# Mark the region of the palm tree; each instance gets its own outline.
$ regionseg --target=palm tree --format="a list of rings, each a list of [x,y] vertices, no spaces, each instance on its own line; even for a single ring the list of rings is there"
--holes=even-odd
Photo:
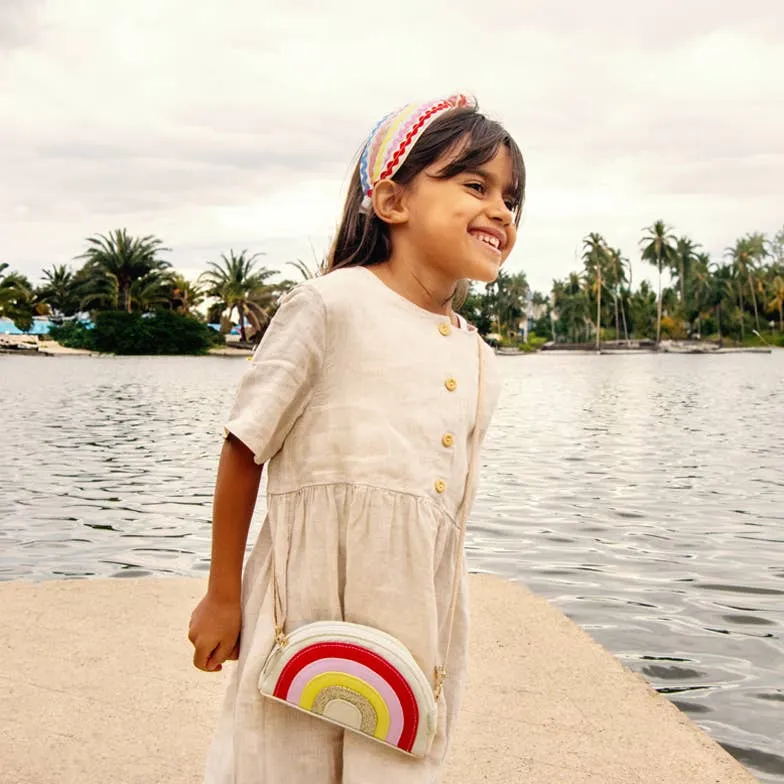
[[[747,282],[751,298],[754,312],[756,329],[760,332],[760,325],[757,298],[757,294],[762,292],[761,282],[757,277],[757,266],[763,263],[764,259],[770,255],[766,235],[756,232],[737,240],[734,246],[729,247],[724,251],[730,258],[737,271],[739,280],[738,291],[742,320],[743,312],[743,285]],[[741,335],[744,337],[743,324],[741,320]]]
[[[319,262],[314,259],[315,266],[312,267],[300,259],[295,260],[297,261],[290,261],[286,264],[293,266],[300,274],[303,280],[311,280],[324,274],[326,270],[323,262]]]
[[[589,290],[595,294],[597,305],[596,311],[597,315],[596,322],[596,348],[599,349],[601,337],[601,306],[603,282],[610,264],[610,256],[606,242],[600,234],[594,232],[586,236],[583,241],[583,258],[585,269],[586,281]]]
[[[305,262],[298,258],[296,261],[290,261],[285,263],[294,267],[300,274],[303,281],[311,280],[317,277],[318,271],[310,268]]]
[[[85,271],[87,275],[102,276],[115,283],[118,303],[123,310],[132,311],[131,288],[134,282],[154,272],[162,272],[170,267],[169,263],[159,258],[158,254],[170,250],[164,247],[160,239],[152,235],[141,237],[131,237],[124,228],[109,232],[108,235],[97,235],[87,238],[88,248],[78,258],[86,260]]]
[[[4,262],[0,262],[0,312],[16,299],[18,291],[17,286],[13,278],[15,273],[6,274],[5,272],[8,268],[9,264]]]
[[[171,289],[169,294],[170,306],[174,311],[184,315],[191,315],[194,309],[204,301],[205,293],[198,283],[193,283],[180,274],[173,274],[170,279],[170,283]]]
[[[74,275],[73,287],[75,296],[78,302],[78,309],[84,311],[90,310],[107,309],[117,310],[119,306],[119,291],[116,278],[109,276],[92,263],[86,262]]]
[[[493,331],[493,317],[492,304],[485,286],[485,291],[478,291],[475,286],[471,284],[467,293],[464,301],[458,308],[458,312],[477,328],[481,335],[485,336],[489,334]]]
[[[488,306],[493,314],[497,331],[505,337],[517,338],[519,330],[519,322],[526,310],[529,288],[525,272],[511,274],[501,270],[495,281],[486,285],[486,296]]]
[[[42,273],[46,282],[36,291],[37,301],[47,303],[55,316],[72,316],[78,311],[79,303],[75,288],[75,276],[66,265],[54,265],[49,269],[44,269]]]
[[[656,325],[657,299],[656,294],[651,289],[647,280],[643,280],[638,289],[630,298],[629,308],[633,334],[639,339],[650,336]]]
[[[628,343],[628,330],[623,299],[624,284],[629,284],[631,279],[631,267],[628,259],[624,257],[620,249],[607,248],[608,265],[607,276],[607,284],[613,295],[615,315],[615,340],[619,341],[619,305],[623,323],[625,339]]]
[[[542,319],[546,318],[550,323],[551,330],[553,330],[553,342],[555,342],[554,327],[554,323],[550,315],[550,307],[549,309],[550,299],[539,291],[533,290],[530,296],[530,306],[527,315],[534,321],[534,329],[540,329],[540,323]]]
[[[505,296],[504,301],[507,317],[507,328],[510,333],[519,334],[519,327],[520,321],[527,312],[527,306],[530,290],[525,273],[521,271],[508,276],[504,289]]]
[[[642,259],[658,268],[658,302],[656,336],[656,344],[660,344],[662,309],[662,293],[661,278],[664,265],[671,266],[676,254],[675,237],[672,233],[672,228],[659,219],[650,226],[642,230],[648,233],[639,243],[643,246]]]
[[[691,273],[697,258],[697,249],[701,246],[694,242],[687,236],[683,236],[677,239],[675,257],[676,255],[676,263],[673,269],[674,277],[677,277],[679,284],[681,308],[684,321],[689,321],[689,310],[687,304],[687,288],[691,278]]]
[[[580,276],[573,271],[565,281],[554,280],[552,290],[552,302],[556,320],[566,327],[567,338],[574,342],[579,341],[581,331],[585,326],[588,319],[589,309],[589,303],[581,284]]]
[[[33,324],[34,304],[33,289],[28,279],[22,274],[15,272],[5,273],[9,265],[4,262],[0,264],[0,316],[10,318],[19,329],[25,332],[29,330]]]
[[[130,298],[132,307],[143,313],[163,308],[169,304],[171,295],[172,283],[172,276],[164,272],[152,272],[133,281],[130,290]]]
[[[752,293],[752,301],[754,309],[756,326],[758,333],[760,330],[760,325],[758,308],[757,303],[757,295],[760,294],[764,295],[764,288],[762,280],[756,275],[751,274],[764,264],[764,260],[770,256],[767,237],[764,233],[756,232],[747,235],[747,239],[754,264],[747,268],[750,289]]]
[[[227,311],[230,318],[233,311],[237,309],[241,338],[243,342],[247,340],[245,325],[247,319],[257,332],[269,319],[271,310],[277,297],[277,289],[265,284],[266,280],[276,272],[256,267],[257,260],[263,253],[249,255],[246,249],[237,254],[231,249],[228,255],[222,254],[219,262],[212,261],[208,262],[209,269],[199,277],[207,287],[206,294],[219,300],[222,311]]]
[[[768,241],[768,247],[769,253],[774,265],[784,267],[784,226]]]
[[[744,310],[744,287],[747,282],[752,299],[756,325],[759,332],[759,322],[755,290],[753,279],[753,272],[755,261],[755,253],[758,249],[752,243],[748,235],[743,238],[739,238],[734,245],[726,248],[725,253],[729,258],[737,274],[738,282],[738,287],[737,291],[739,302],[741,334],[741,340],[745,339]]]
[[[326,273],[328,268],[328,260],[324,258],[319,259],[315,249],[309,237],[308,241],[313,259],[313,265],[312,267],[302,260],[298,259],[292,262],[287,262],[287,264],[295,267],[301,275],[303,280],[310,280],[320,276]],[[464,300],[470,293],[466,290]]]
[[[709,254],[702,252],[695,255],[691,273],[692,290],[691,294],[693,307],[696,312],[697,328],[698,336],[701,336],[702,315],[714,307],[712,295],[713,291],[712,266]]]
[[[712,269],[712,302],[716,314],[719,339],[721,343],[723,337],[721,317],[725,309],[728,314],[732,312],[730,306],[735,302],[737,270],[733,265],[725,264],[713,264]],[[743,335],[743,323],[741,314],[740,330]]]
[[[767,305],[768,309],[772,311],[777,310],[779,318],[779,331],[784,333],[784,273],[774,276],[771,285],[771,291],[772,297]]]

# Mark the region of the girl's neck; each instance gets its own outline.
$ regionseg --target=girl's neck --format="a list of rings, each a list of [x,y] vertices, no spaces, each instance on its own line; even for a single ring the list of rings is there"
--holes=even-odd
[[[452,307],[452,300],[455,284],[441,280],[426,270],[418,269],[393,255],[389,260],[368,267],[381,281],[391,289],[421,308],[440,315],[449,316],[452,322],[457,322]]]

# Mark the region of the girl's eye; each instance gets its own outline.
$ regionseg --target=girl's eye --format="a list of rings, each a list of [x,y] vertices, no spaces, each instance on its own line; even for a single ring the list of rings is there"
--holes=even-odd
[[[512,199],[506,199],[504,203],[507,208],[510,212],[514,212],[515,211],[517,206],[515,201]]]
[[[477,182],[470,182],[465,184],[467,187],[475,190],[479,193],[485,193],[485,188],[483,183]]]

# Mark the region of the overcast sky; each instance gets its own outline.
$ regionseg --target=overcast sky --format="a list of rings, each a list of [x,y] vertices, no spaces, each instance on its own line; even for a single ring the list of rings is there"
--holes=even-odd
[[[158,235],[174,250],[167,257],[184,273],[196,276],[206,261],[231,248],[265,252],[270,267],[323,252],[334,229],[352,162],[369,128],[381,115],[405,102],[461,90],[475,93],[483,110],[505,123],[523,149],[529,173],[525,221],[508,269],[525,270],[532,284],[541,291],[576,267],[582,236],[595,230],[636,260],[641,228],[660,217],[719,257],[738,236],[750,231],[774,232],[784,224],[784,9],[783,0],[595,0],[589,4],[571,0],[399,0],[395,3],[238,0],[0,0],[0,260],[39,281],[41,267],[70,261],[83,250],[86,236],[124,226],[132,233]],[[636,280],[652,271],[636,264]]]

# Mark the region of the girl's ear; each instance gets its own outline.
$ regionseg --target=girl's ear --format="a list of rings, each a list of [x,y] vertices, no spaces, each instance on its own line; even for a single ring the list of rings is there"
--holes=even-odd
[[[374,211],[380,220],[388,224],[399,225],[407,222],[409,218],[409,213],[405,196],[405,188],[390,180],[383,180],[374,187],[371,199]]]

